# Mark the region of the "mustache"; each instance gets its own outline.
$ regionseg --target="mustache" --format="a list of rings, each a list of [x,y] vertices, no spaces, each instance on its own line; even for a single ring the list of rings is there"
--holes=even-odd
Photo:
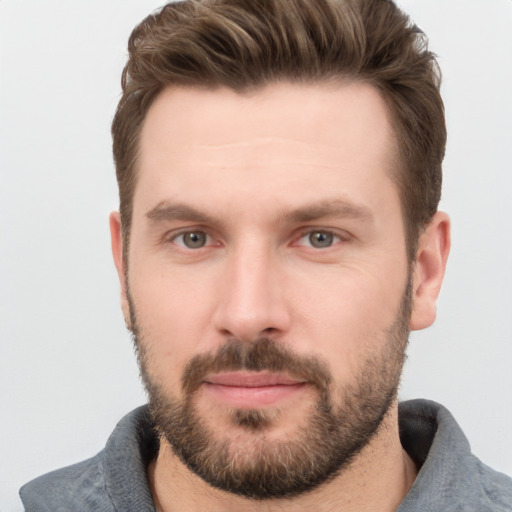
[[[323,393],[327,393],[332,378],[326,364],[314,356],[305,356],[294,353],[284,345],[266,337],[262,337],[252,342],[242,342],[236,339],[230,340],[213,353],[203,354],[194,356],[186,365],[181,380],[184,395],[189,396],[197,390],[208,375],[231,371],[252,371],[256,372],[267,371],[273,373],[286,373],[292,377],[305,381],[313,385]]]

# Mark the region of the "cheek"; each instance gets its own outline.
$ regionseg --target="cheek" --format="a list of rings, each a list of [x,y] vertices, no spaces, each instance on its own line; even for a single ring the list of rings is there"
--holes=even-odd
[[[387,331],[393,324],[399,311],[406,280],[405,274],[395,279],[384,279],[388,274],[352,266],[337,270],[330,275],[304,280],[301,285],[302,291],[295,318],[297,341],[303,345],[299,349],[314,353],[327,362],[336,376],[342,380],[349,381],[357,371],[362,361],[380,350],[387,341]]]
[[[185,365],[197,353],[206,351],[211,314],[211,300],[208,296],[204,280],[200,283],[190,275],[161,272],[141,271],[139,267],[137,274],[130,275],[130,291],[135,307],[138,325],[141,330],[140,342],[144,347],[148,363],[148,371],[163,384],[172,386],[175,393]]]

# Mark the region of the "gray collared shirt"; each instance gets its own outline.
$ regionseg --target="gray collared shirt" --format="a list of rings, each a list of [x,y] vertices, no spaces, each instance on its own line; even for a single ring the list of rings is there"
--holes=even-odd
[[[399,404],[400,435],[403,446],[420,469],[416,480],[400,506],[397,512],[512,512],[512,479],[487,467],[471,453],[469,443],[450,412],[440,405],[426,400],[413,400]],[[120,421],[111,435],[104,449],[91,459],[41,476],[22,487],[20,493],[26,512],[155,512],[145,468],[158,452],[158,439],[154,431],[146,406],[133,411]]]

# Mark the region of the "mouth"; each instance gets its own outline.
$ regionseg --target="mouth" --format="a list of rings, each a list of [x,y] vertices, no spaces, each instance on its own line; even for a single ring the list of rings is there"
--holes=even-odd
[[[278,374],[257,372],[232,372],[207,376],[203,382],[203,386],[213,399],[226,405],[233,407],[245,409],[255,409],[278,405],[294,397],[305,389],[307,382],[303,380],[293,378],[284,374]]]

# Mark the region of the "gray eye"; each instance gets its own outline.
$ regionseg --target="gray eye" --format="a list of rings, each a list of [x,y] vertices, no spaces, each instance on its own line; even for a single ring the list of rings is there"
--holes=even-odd
[[[181,238],[183,242],[182,242],[185,247],[192,249],[202,248],[206,244],[207,236],[204,232],[199,231],[197,232],[190,232],[184,233],[178,238]]]
[[[310,243],[312,247],[319,248],[324,248],[329,247],[333,244],[334,238],[333,233],[322,231],[316,231],[310,233],[308,237]]]

